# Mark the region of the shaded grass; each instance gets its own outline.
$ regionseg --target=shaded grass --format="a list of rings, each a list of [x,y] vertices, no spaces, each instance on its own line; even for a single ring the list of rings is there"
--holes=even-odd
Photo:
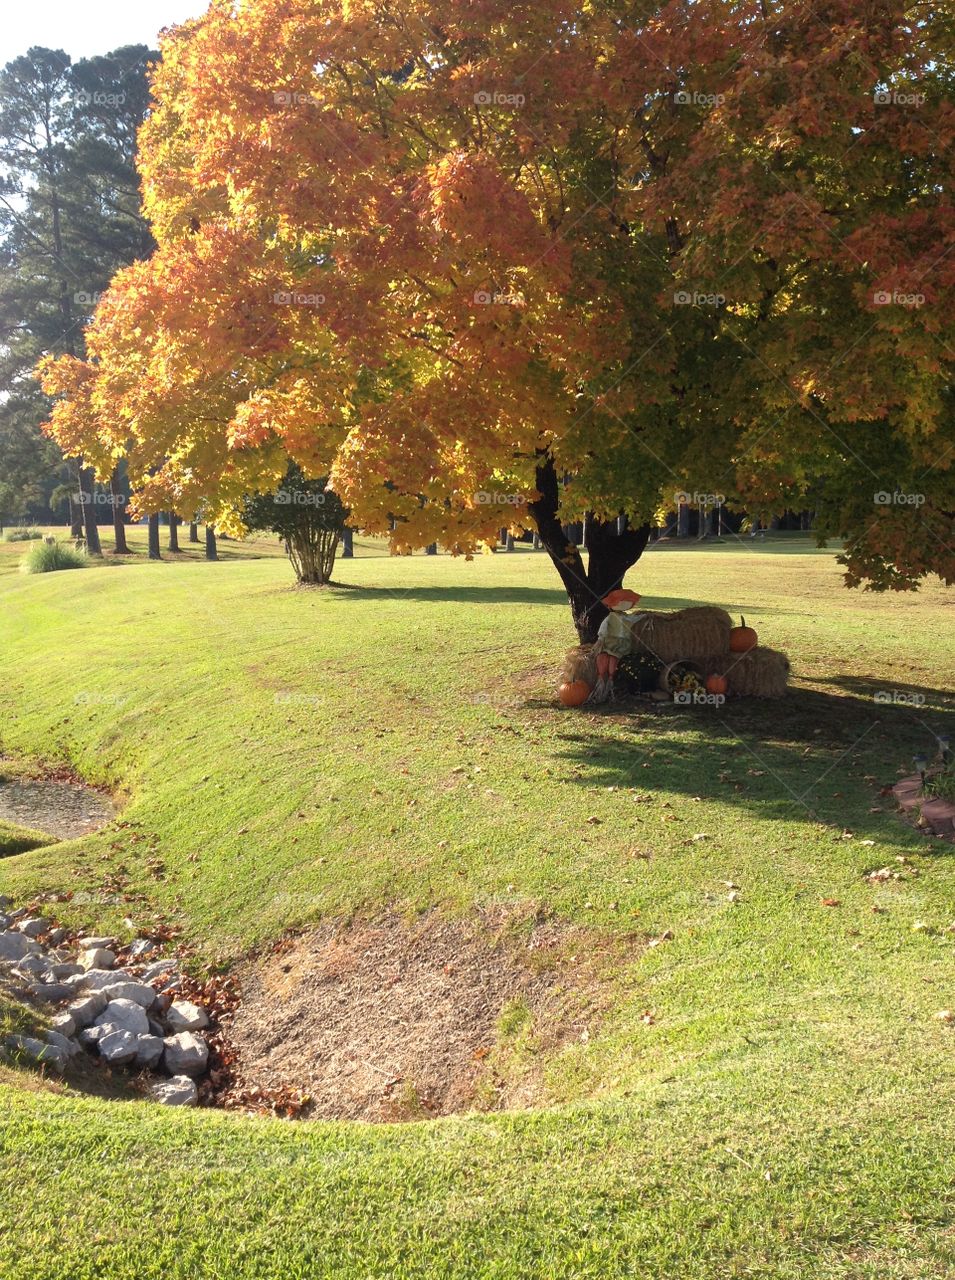
[[[25,827],[0,819],[0,858],[3,858],[55,843],[55,838],[41,831]]]
[[[0,626],[2,744],[7,753],[67,759],[92,780],[124,788],[129,802],[116,829],[4,861],[0,885],[22,896],[76,890],[62,917],[109,933],[158,911],[179,921],[210,963],[225,962],[285,928],[333,916],[495,907],[580,923],[606,941],[607,1012],[594,1016],[587,1038],[546,1056],[513,1010],[507,1015],[517,1071],[537,1052],[547,1110],[537,1114],[458,1119],[376,1131],[358,1125],[286,1124],[7,1092],[0,1131],[11,1187],[29,1166],[38,1194],[6,1200],[0,1216],[29,1275],[126,1276],[736,1276],[903,1277],[954,1274],[948,1108],[953,1100],[952,1029],[934,1016],[953,1003],[953,852],[898,822],[880,791],[952,720],[952,696],[941,678],[955,669],[951,595],[931,585],[917,598],[846,594],[831,556],[791,542],[785,547],[651,551],[629,577],[649,608],[713,602],[740,614],[794,661],[794,692],[784,703],[574,712],[553,705],[556,670],[571,637],[566,606],[543,557],[524,552],[463,562],[365,557],[339,566],[349,589],[295,592],[280,561],[130,567],[51,581],[5,578]],[[874,884],[863,873],[890,864],[902,878]],[[918,695],[924,702],[876,702],[884,689]],[[142,1230],[157,1215],[164,1232]]]

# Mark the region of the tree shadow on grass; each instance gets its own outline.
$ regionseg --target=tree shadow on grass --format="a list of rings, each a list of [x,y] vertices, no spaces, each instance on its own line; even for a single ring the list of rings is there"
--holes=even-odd
[[[336,581],[328,586],[343,592],[342,600],[412,600],[424,603],[531,604],[556,606],[568,611],[568,648],[575,642],[569,620],[569,609],[566,593],[558,587],[554,589],[518,586],[478,585],[471,586],[457,585],[438,586],[422,585],[390,588],[386,587],[358,585]],[[713,604],[709,601],[687,598],[644,595],[640,606],[653,610],[674,610]],[[789,614],[792,610],[769,608],[755,603],[751,606],[741,605],[743,613],[750,612],[754,615]]]
[[[937,690],[913,689],[926,697],[924,706],[875,703],[871,694],[838,694],[797,686],[782,700],[733,699],[720,707],[653,704],[632,700],[583,717],[577,725],[557,734],[556,758],[567,763],[566,782],[582,786],[630,788],[651,795],[656,791],[724,802],[751,810],[768,819],[784,821],[817,821],[911,850],[912,834],[894,815],[894,798],[881,793],[912,768],[911,761],[916,752],[934,753],[936,734],[955,732],[955,713],[941,705]],[[955,854],[953,845],[925,839],[925,852]]]

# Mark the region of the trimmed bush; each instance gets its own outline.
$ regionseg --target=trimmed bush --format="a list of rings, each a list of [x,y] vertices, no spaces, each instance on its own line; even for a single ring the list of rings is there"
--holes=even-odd
[[[29,574],[42,573],[70,569],[79,569],[87,566],[87,558],[85,553],[51,539],[38,543],[31,548],[21,564],[21,571]]]

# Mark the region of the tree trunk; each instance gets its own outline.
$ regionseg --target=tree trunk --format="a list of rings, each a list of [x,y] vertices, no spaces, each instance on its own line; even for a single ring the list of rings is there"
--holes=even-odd
[[[148,516],[148,558],[151,560],[161,560],[159,514],[157,513]]]
[[[115,469],[110,478],[110,487],[113,525],[114,531],[114,555],[126,555],[130,553],[125,534],[125,510],[126,502],[124,493],[119,483],[118,474]]]
[[[354,532],[352,528],[345,528],[342,533],[342,549],[341,554],[343,559],[353,558],[354,554],[353,543],[353,536]]]
[[[83,506],[83,521],[87,552],[91,556],[101,556],[102,552],[96,516],[95,503],[95,481],[91,473],[85,479],[81,470],[81,482],[84,499]]]
[[[189,543],[199,543],[198,526],[196,520],[189,523]]]
[[[216,536],[213,527],[206,523],[205,530],[205,558],[209,561],[217,561],[218,559]]]
[[[676,537],[683,538],[689,537],[690,531],[690,508],[688,503],[680,503],[678,508],[677,529]]]
[[[71,538],[78,540],[84,538],[84,514],[82,498],[83,487],[80,468],[77,462],[67,463],[68,469],[73,474],[69,476],[70,483],[75,484],[75,493],[69,497],[69,511],[70,533]]]
[[[322,586],[328,584],[331,580],[339,544],[341,530],[318,528],[306,525],[285,539],[286,550],[298,580],[302,584]]]
[[[568,540],[559,518],[559,486],[557,474],[550,458],[544,455],[536,467],[536,487],[542,496],[528,508],[537,526],[541,542],[548,553],[567,592],[572,615],[581,643],[594,643],[600,624],[608,611],[601,601],[609,592],[621,586],[626,572],[641,556],[649,540],[650,526],[646,525],[636,529],[628,528],[620,535],[616,519],[606,522],[591,518],[588,524],[589,555],[586,569],[577,546]]]
[[[168,542],[168,548],[170,552],[179,553],[180,549],[178,537],[178,530],[179,518],[175,512],[170,511],[168,514],[169,527]]]

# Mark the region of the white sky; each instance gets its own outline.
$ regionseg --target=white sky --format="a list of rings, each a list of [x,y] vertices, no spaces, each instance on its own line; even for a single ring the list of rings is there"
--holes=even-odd
[[[208,0],[5,0],[3,17],[0,21],[0,66],[5,64],[34,45],[64,49],[74,59],[108,52],[123,45],[141,43],[155,47],[158,32],[161,28],[201,14],[206,9]]]

